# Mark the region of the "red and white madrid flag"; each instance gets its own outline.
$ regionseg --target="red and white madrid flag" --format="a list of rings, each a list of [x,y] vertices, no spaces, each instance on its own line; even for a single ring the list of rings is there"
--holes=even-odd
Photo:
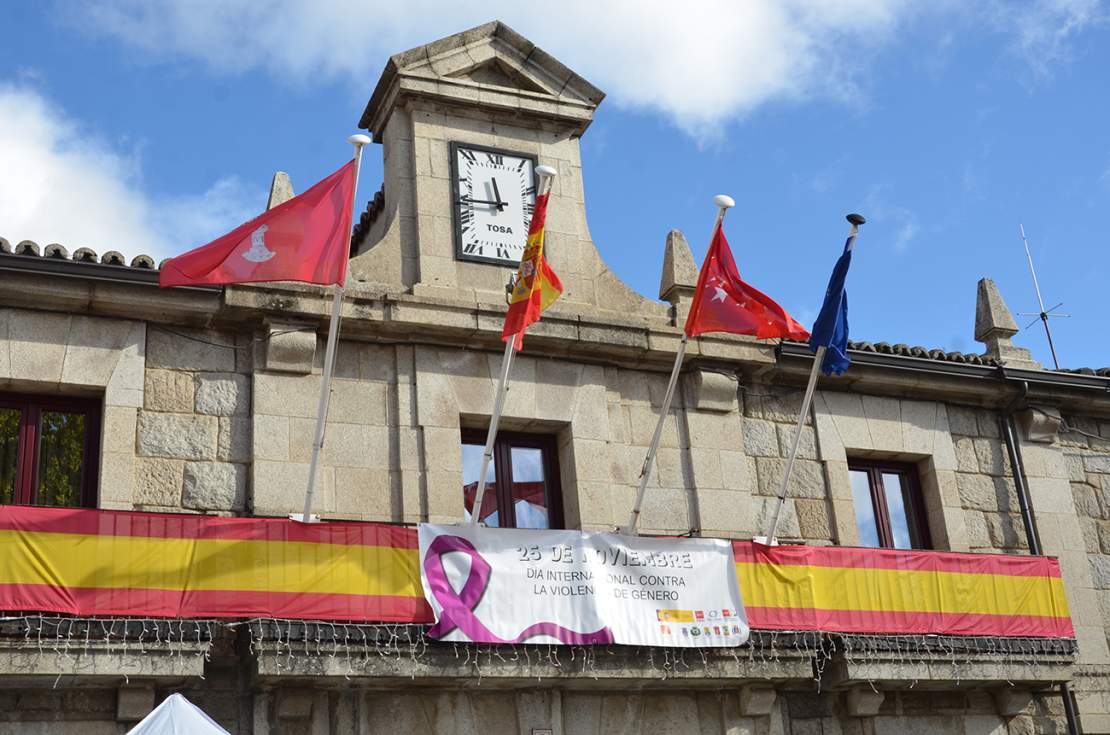
[[[344,283],[351,235],[352,206],[357,163],[353,160],[303,193],[264,213],[216,240],[167,261],[160,270],[159,286],[201,285],[280,281],[296,281],[326,285]]]
[[[719,223],[700,272],[695,294],[685,326],[685,334],[691,337],[708,332],[723,332],[751,335],[761,339],[780,338],[802,342],[810,336],[808,331],[789,315],[784,308],[768,296],[741,279],[722,228]]]

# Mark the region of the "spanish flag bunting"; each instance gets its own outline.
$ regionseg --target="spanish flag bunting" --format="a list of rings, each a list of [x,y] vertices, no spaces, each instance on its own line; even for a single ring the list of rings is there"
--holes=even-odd
[[[428,624],[435,620],[422,592],[417,529],[377,523],[353,522],[302,524],[281,518],[223,517],[159,513],[0,505],[0,609],[58,613],[63,615],[192,618],[263,618]],[[948,635],[1075,638],[1059,561],[1050,557],[839,547],[769,546],[734,540],[732,556],[752,629],[894,635]],[[694,611],[667,611],[660,622],[680,623]]]

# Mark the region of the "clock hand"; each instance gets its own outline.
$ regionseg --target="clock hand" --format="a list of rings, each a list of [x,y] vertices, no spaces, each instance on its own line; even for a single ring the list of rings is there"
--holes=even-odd
[[[498,201],[497,202],[498,211],[503,211],[505,206],[508,202],[503,202],[500,200],[500,196],[497,184],[496,177],[491,179],[494,191],[495,196]]]
[[[461,197],[457,203],[460,204],[482,204],[499,205],[503,204],[499,201],[485,200],[476,200],[465,197]]]

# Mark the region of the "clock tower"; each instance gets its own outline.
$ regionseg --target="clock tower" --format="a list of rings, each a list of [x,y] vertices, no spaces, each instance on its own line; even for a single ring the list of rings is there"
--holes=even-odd
[[[554,167],[559,174],[554,180],[546,227],[546,256],[567,289],[558,307],[573,310],[599,310],[666,320],[667,306],[635,294],[607,268],[592,240],[586,222],[579,142],[605,94],[506,25],[496,21],[390,57],[359,122],[383,146],[384,184],[357,224],[348,287],[410,293],[416,296],[504,304],[505,284],[519,262],[536,195],[534,167],[541,164]]]

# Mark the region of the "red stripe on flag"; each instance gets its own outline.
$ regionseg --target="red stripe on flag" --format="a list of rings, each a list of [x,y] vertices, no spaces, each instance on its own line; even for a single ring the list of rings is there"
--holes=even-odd
[[[34,533],[61,533],[97,536],[215,540],[239,540],[375,546],[416,550],[418,546],[416,529],[365,522],[327,522],[316,524],[305,524],[282,518],[235,518],[128,511],[0,506],[0,531],[7,530]]]
[[[109,588],[57,588],[46,585],[24,584],[0,585],[0,610],[46,612],[84,616],[137,615],[156,617],[267,617],[338,621],[422,623],[433,622],[432,612],[422,597],[275,592],[255,592],[236,590],[209,590],[184,592],[177,590]]]
[[[954,613],[841,610],[827,610],[812,608],[781,608],[745,606],[751,628],[769,630],[818,630],[826,632],[880,634],[920,634],[1023,637],[1074,638],[1074,630],[1070,618],[1026,615],[1003,615],[972,613]]]
[[[954,552],[920,551],[847,547],[765,546],[746,542],[733,541],[734,560],[739,563],[823,567],[842,567],[927,572],[982,574],[1059,578],[1061,574],[1058,559],[1049,557],[1011,556]]]

